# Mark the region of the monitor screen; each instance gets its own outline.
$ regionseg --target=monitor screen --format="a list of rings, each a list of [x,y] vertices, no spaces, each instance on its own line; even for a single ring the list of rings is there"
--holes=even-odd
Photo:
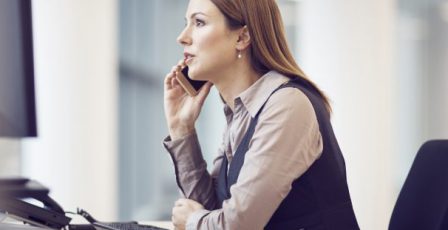
[[[0,137],[31,137],[37,135],[34,88],[34,75],[31,12],[31,0],[0,0]]]

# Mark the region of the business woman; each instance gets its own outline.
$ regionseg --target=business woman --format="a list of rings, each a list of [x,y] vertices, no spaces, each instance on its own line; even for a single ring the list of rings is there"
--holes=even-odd
[[[295,62],[286,42],[281,16],[275,0],[190,0],[186,14],[186,25],[177,40],[184,48],[185,59],[173,68],[166,76],[164,86],[164,103],[169,135],[163,142],[173,160],[178,185],[185,197],[175,202],[171,220],[177,229],[227,229],[231,230],[252,229],[358,229],[347,185],[344,161],[330,124],[330,105],[326,96],[303,72]],[[195,123],[212,85],[218,90],[224,102],[224,111],[227,123],[222,144],[220,148],[211,173],[207,171],[195,130]],[[177,80],[178,73],[184,65],[188,65],[190,78],[209,81],[200,90],[197,96],[188,96]]]

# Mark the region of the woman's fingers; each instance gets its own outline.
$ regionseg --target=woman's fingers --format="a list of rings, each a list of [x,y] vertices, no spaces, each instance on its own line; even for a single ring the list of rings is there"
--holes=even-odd
[[[180,199],[176,200],[174,205],[177,206],[182,206],[186,204],[187,201],[188,203],[188,199],[184,198],[178,198]]]
[[[176,76],[177,66],[173,66],[175,67],[172,67],[171,72],[166,75],[165,80],[164,79],[165,90],[170,90],[175,88],[180,85],[179,84],[176,78]]]
[[[186,61],[182,59],[182,60],[179,61],[177,65],[178,66],[182,69],[183,68],[186,66],[185,62]]]
[[[166,75],[164,81],[164,85],[165,91],[168,90],[172,89],[173,85],[172,87],[172,79],[174,78],[174,74],[172,71]]]
[[[165,78],[165,90],[169,90],[174,88],[180,85],[176,78],[177,74],[177,72],[180,72],[185,66],[184,60],[180,60],[177,65],[173,66],[170,72],[170,73],[167,74]]]
[[[178,81],[176,76],[175,76],[170,80],[172,80],[171,83],[173,88],[180,86],[179,82]]]

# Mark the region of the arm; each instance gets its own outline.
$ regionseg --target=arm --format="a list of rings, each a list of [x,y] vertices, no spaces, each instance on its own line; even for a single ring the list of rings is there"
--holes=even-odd
[[[177,76],[181,70],[186,64],[181,60],[178,65],[173,67],[170,73],[167,74],[164,81],[164,106],[165,116],[170,135],[166,141],[165,146],[169,145],[169,141],[177,141],[177,145],[186,145],[189,152],[177,151],[176,157],[172,154],[175,165],[177,179],[179,186],[187,196],[185,188],[193,188],[188,184],[198,180],[204,185],[205,189],[211,191],[203,193],[210,196],[212,187],[210,177],[206,170],[206,164],[202,157],[199,146],[197,142],[197,137],[189,138],[192,134],[195,136],[194,126],[202,108],[204,102],[209,93],[212,84],[208,82],[200,89],[198,95],[189,97],[179,83]],[[194,201],[182,205],[186,202],[179,202],[173,210],[173,224],[177,227],[184,227],[186,220],[190,212],[203,208],[202,205]],[[198,191],[199,189],[191,189],[191,191]],[[179,178],[187,178],[184,180],[179,180]],[[196,175],[200,178],[198,179],[194,176]],[[206,199],[204,202],[209,203]],[[172,145],[176,146],[176,142]]]
[[[207,166],[202,154],[196,133],[196,131],[179,139],[171,141],[169,137],[163,142],[171,157],[175,168],[176,178],[177,183],[183,194],[186,198],[194,200],[202,204],[206,209],[211,210],[217,206],[215,192],[214,183],[216,176],[216,170],[213,170],[212,174],[210,175],[207,170]],[[220,154],[215,161],[214,169],[219,168],[221,163],[222,155]],[[222,146],[218,152],[223,153]]]
[[[299,89],[285,88],[272,95],[259,118],[258,124],[248,150],[245,157],[245,161],[236,184],[231,187],[231,198],[223,203],[222,209],[212,211],[200,210],[191,215],[187,223],[187,229],[263,229],[282,201],[290,191],[292,182],[303,174],[320,155],[322,151],[322,142],[317,120],[312,105],[306,96]]]
[[[194,128],[195,123],[199,115],[205,100],[208,95],[212,85],[208,82],[201,88],[198,95],[192,97],[188,95],[178,82],[177,75],[185,65],[182,60],[179,64],[173,67],[170,73],[166,75],[164,83],[164,108],[166,120],[170,135],[164,142],[165,146],[171,154],[175,167],[178,185],[187,198],[195,198],[206,203],[211,203],[204,198],[210,195],[212,187],[210,176],[206,170],[206,164],[203,158]],[[193,189],[199,183],[206,189]],[[210,192],[199,193],[198,190],[206,190]],[[200,197],[195,197],[195,194],[200,194]],[[210,207],[210,205],[205,206]]]

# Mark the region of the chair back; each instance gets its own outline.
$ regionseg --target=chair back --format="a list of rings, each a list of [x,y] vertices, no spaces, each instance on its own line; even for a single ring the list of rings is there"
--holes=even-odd
[[[448,230],[448,140],[433,140],[424,143],[417,153],[408,175],[397,199],[389,224],[389,230],[411,230],[415,229],[422,230]]]

